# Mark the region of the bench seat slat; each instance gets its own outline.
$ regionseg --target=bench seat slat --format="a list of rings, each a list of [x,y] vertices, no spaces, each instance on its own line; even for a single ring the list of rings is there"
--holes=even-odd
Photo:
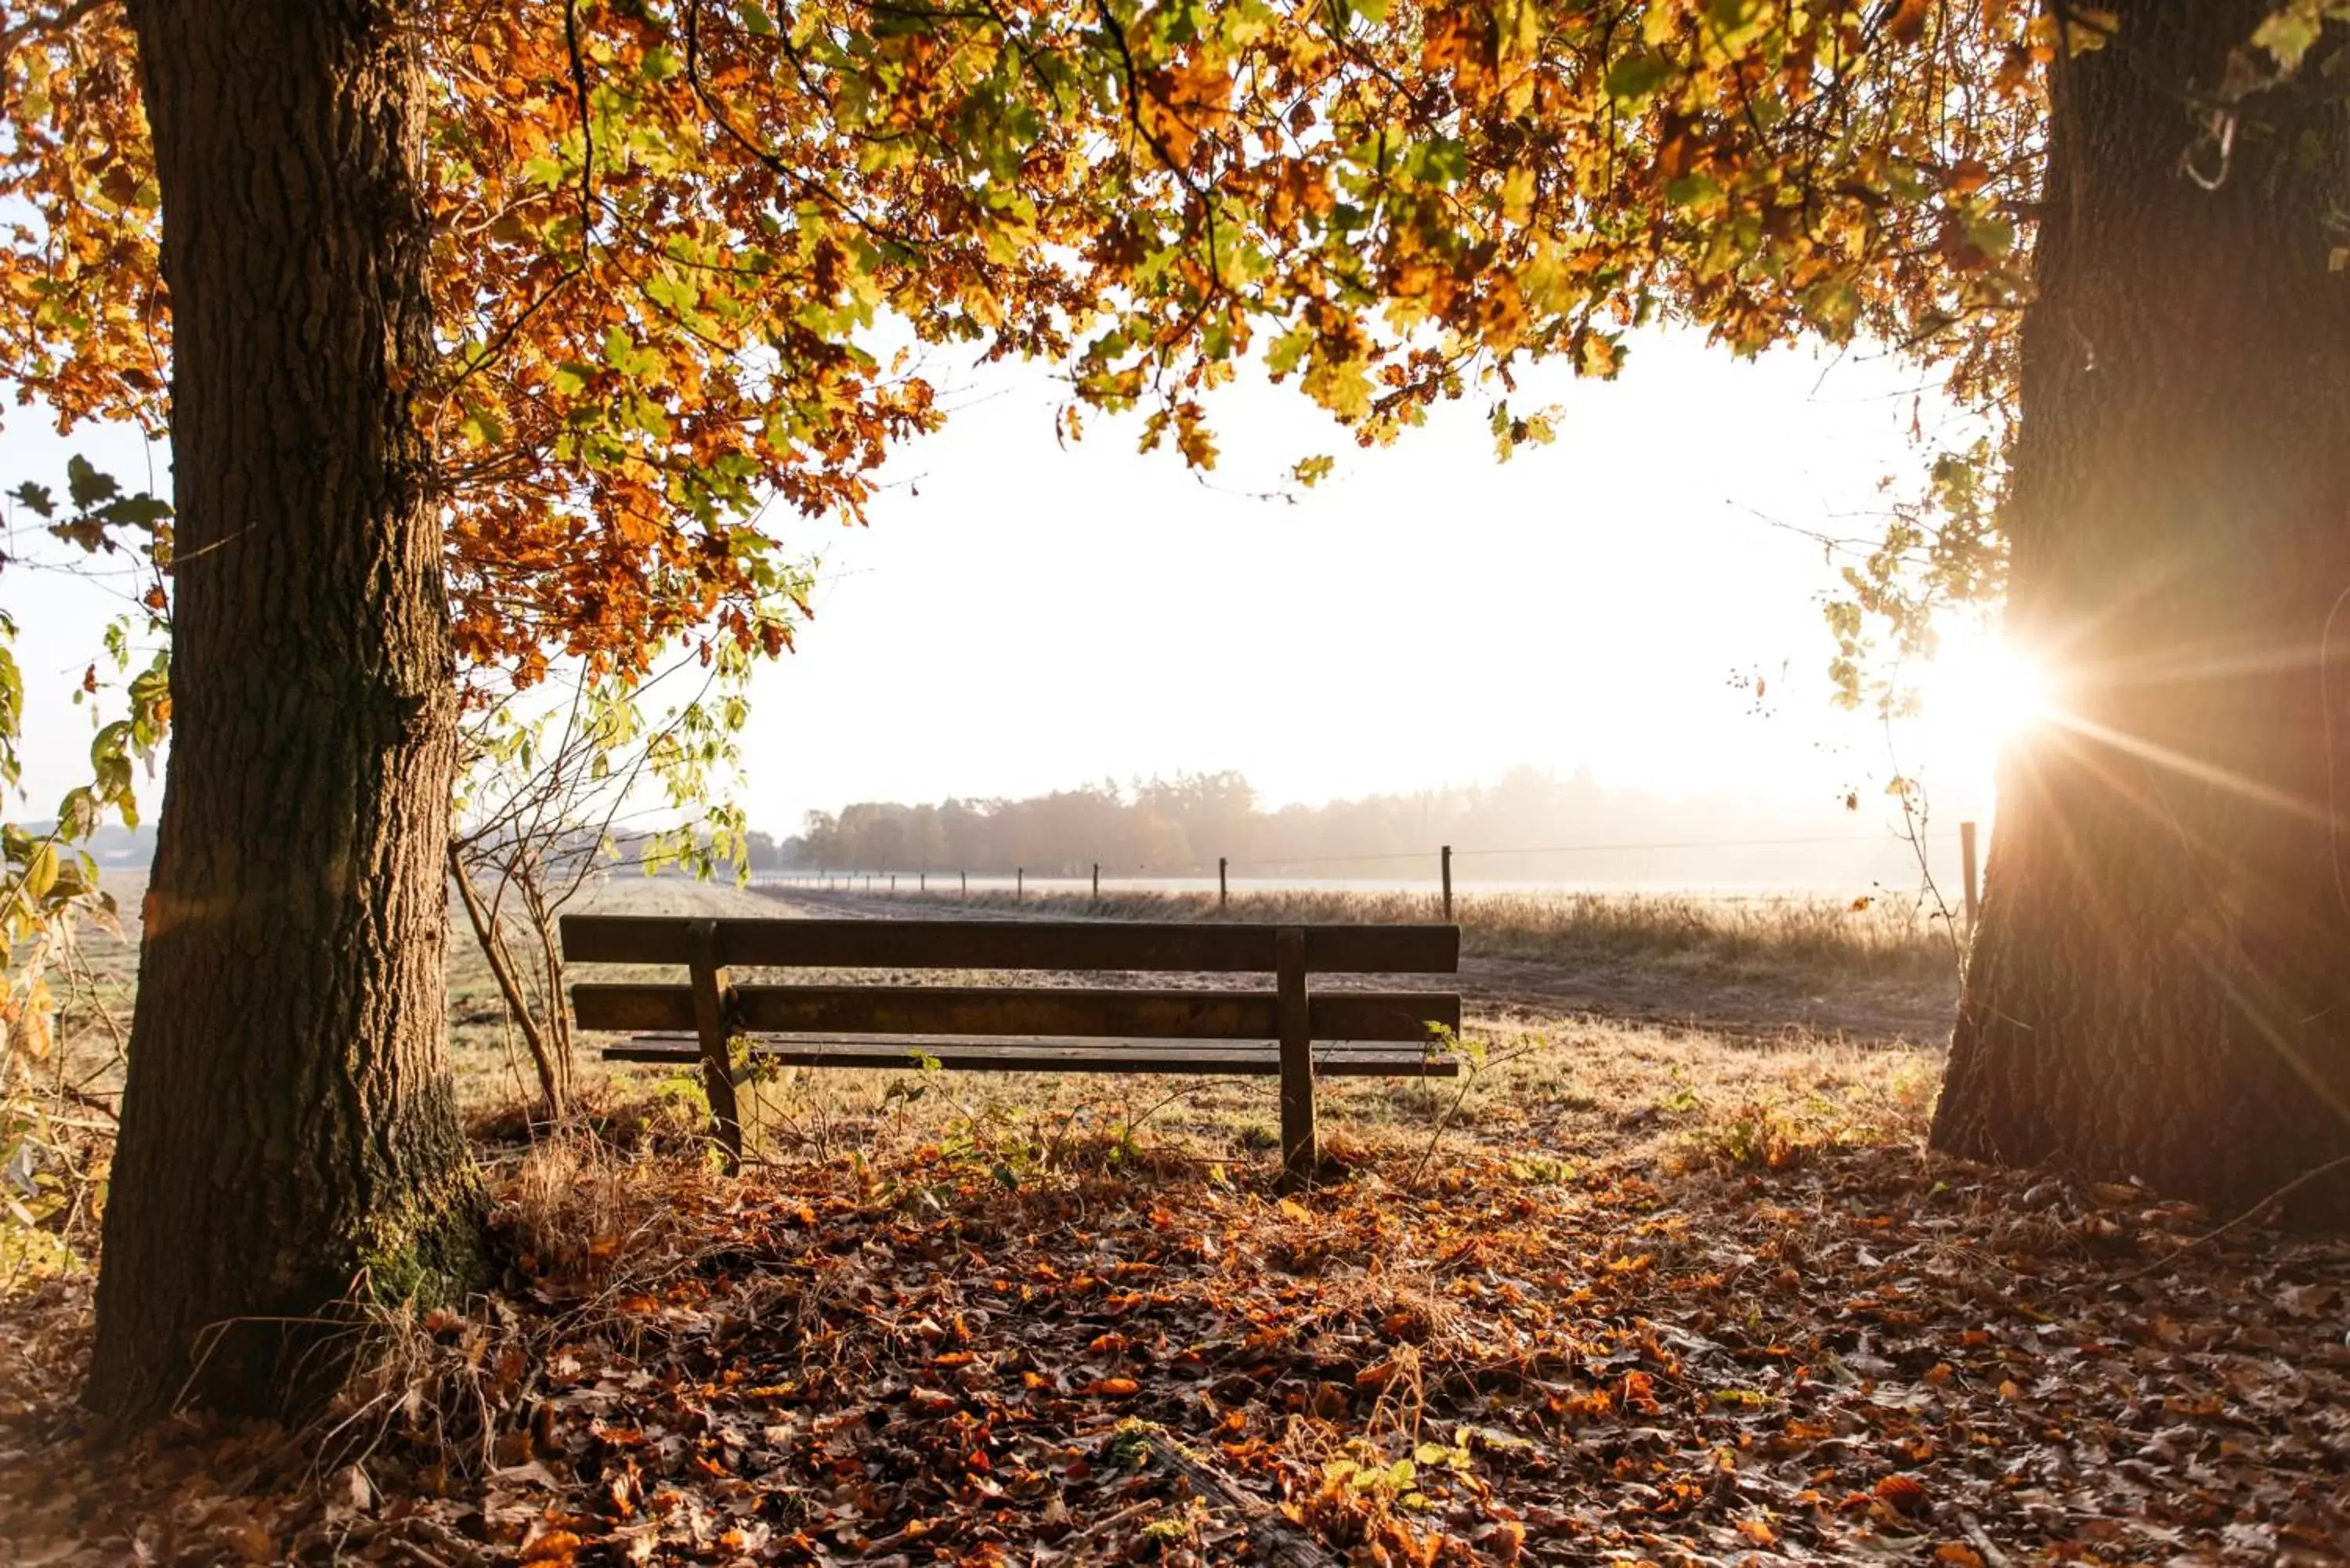
[[[719,919],[715,923],[720,962],[743,967],[815,967],[849,969],[950,969],[1158,972],[1272,972],[1276,923],[1154,923],[1101,920],[1052,920]],[[1305,968],[1315,973],[1451,973],[1458,971],[1460,939],[1457,925],[1305,925]],[[683,963],[690,961],[686,919],[671,917],[567,915],[561,920],[563,956],[575,962]]]
[[[734,1026],[753,1033],[1024,1036],[1065,1035],[1207,1041],[1263,1041],[1278,1033],[1275,997],[1271,992],[1048,988],[760,986],[736,986]],[[1310,997],[1309,1016],[1315,1039],[1419,1044],[1430,1039],[1431,1023],[1458,1033],[1461,1003],[1456,993],[1331,991]],[[572,988],[575,1014],[582,1028],[621,1031],[681,1030],[695,1027],[691,990],[683,985],[582,983]]]
[[[919,1066],[917,1054],[933,1058],[946,1070],[1018,1072],[1101,1072],[1119,1074],[1278,1075],[1278,1051],[1269,1042],[1250,1045],[1181,1045],[1151,1041],[1066,1040],[967,1041],[892,1038],[881,1040],[760,1040],[753,1043],[753,1054],[781,1065],[904,1070]],[[1458,1076],[1459,1061],[1446,1054],[1409,1052],[1390,1046],[1375,1048],[1316,1047],[1314,1068],[1321,1076]],[[605,1061],[689,1064],[700,1060],[694,1041],[649,1037],[605,1047]]]

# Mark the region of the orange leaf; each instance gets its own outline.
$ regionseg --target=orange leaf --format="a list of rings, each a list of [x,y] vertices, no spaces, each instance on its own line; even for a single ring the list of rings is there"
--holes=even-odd
[[[1915,1478],[1902,1475],[1890,1475],[1880,1480],[1874,1489],[1875,1497],[1903,1513],[1916,1513],[1923,1511],[1927,1501],[1925,1489]]]
[[[558,1530],[542,1535],[524,1548],[519,1562],[527,1564],[568,1564],[573,1561],[583,1543],[580,1537],[573,1532]]]

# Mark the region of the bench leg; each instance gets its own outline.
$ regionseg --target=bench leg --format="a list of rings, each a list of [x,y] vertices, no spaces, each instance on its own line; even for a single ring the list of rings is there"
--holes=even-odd
[[[720,1150],[726,1173],[733,1174],[741,1167],[742,1139],[734,1073],[731,1056],[731,986],[725,968],[719,962],[714,920],[694,920],[688,928],[691,981],[705,1091],[711,1112],[711,1135]]]
[[[1304,931],[1284,929],[1275,935],[1277,1023],[1279,1031],[1280,1095],[1283,1167],[1279,1185],[1283,1190],[1295,1190],[1312,1184],[1317,1167],[1318,1156]]]

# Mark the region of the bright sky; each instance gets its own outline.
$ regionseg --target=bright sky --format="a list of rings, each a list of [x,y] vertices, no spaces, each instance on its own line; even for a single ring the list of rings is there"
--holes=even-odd
[[[1678,794],[1731,789],[1826,807],[1849,785],[1888,774],[1882,732],[1829,711],[1819,597],[1835,580],[1817,545],[1763,520],[1865,535],[1881,476],[1919,470],[1908,433],[1914,377],[1891,365],[1792,355],[1742,365],[1692,340],[1648,339],[1614,384],[1538,371],[1513,407],[1563,406],[1557,442],[1496,463],[1481,400],[1468,400],[1392,448],[1363,452],[1291,389],[1238,386],[1211,404],[1224,458],[1204,486],[1168,454],[1137,455],[1135,423],[1094,420],[1082,444],[1064,451],[1052,438],[1053,384],[1037,373],[972,380],[975,400],[899,467],[910,483],[875,504],[869,529],[795,532],[826,555],[826,581],[801,651],[762,680],[750,770],[754,821],[794,825],[800,810],[860,799],[1024,794],[1103,777],[1228,767],[1244,771],[1274,804],[1489,780],[1522,763]],[[1300,456],[1336,454],[1337,473],[1294,504],[1256,499]],[[1957,791],[1983,747],[1942,743],[1933,763]],[[1760,667],[1773,684],[1768,719],[1730,677]],[[1971,777],[1947,807],[1979,805]]]
[[[1242,769],[1272,804],[1491,780],[1521,763],[1677,794],[1731,790],[1827,810],[1847,786],[1880,784],[1890,770],[1882,732],[1828,709],[1819,598],[1835,578],[1817,545],[1766,522],[1866,534],[1881,476],[1918,472],[1908,438],[1915,376],[1882,360],[1792,353],[1742,365],[1692,340],[1649,336],[1614,384],[1537,370],[1513,406],[1561,405],[1558,441],[1498,465],[1476,397],[1388,449],[1362,452],[1293,389],[1244,384],[1212,395],[1223,462],[1203,486],[1170,453],[1137,454],[1138,421],[1093,418],[1082,444],[1055,443],[1054,383],[1036,369],[956,370],[958,410],[943,434],[908,450],[863,531],[802,521],[786,536],[825,555],[825,579],[798,652],[759,679],[745,796],[754,826],[791,832],[805,811],[863,799],[1015,794],[1181,770]],[[91,585],[0,570],[0,607],[18,617],[27,691],[26,809],[40,815],[77,775],[91,722],[62,695],[91,655],[110,600]],[[82,450],[130,482],[144,479],[148,457],[118,431],[57,440],[35,410],[11,410],[0,437],[0,489],[32,479],[61,487],[65,453]],[[1937,785],[1943,821],[1980,809],[1990,742],[1981,714],[1918,726],[1902,761]],[[1295,504],[1259,499],[1299,457],[1328,452],[1337,472]],[[1730,679],[1758,668],[1772,680],[1769,718]]]

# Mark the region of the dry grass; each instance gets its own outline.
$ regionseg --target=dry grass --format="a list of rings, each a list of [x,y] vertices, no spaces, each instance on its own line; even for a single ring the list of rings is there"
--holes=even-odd
[[[1468,955],[1570,964],[1645,962],[1742,979],[1773,976],[1946,984],[1955,966],[1948,926],[1910,902],[1879,898],[1848,902],[1814,898],[1610,894],[1561,891],[1460,894],[1453,909]],[[937,909],[1172,921],[1279,920],[1344,923],[1419,922],[1444,919],[1438,897],[1418,892],[1304,889],[1243,891],[1222,908],[1210,893],[1115,892],[1097,899],[1081,893],[1031,893],[1023,898],[994,889],[970,896],[899,895],[888,902]]]
[[[1857,1045],[1799,1033],[1767,1042],[1587,1019],[1539,1026],[1471,1016],[1462,1036],[1470,1069],[1458,1080],[1324,1079],[1315,1095],[1325,1149],[1345,1165],[1411,1166],[1471,1148],[1509,1159],[1533,1179],[1554,1168],[1564,1179],[1596,1159],[1781,1168],[1824,1147],[1921,1143],[1940,1075],[1940,1051],[1909,1044]],[[899,1071],[831,1070],[756,1086],[746,1097],[745,1118],[757,1157],[778,1164],[849,1159],[880,1169],[922,1152],[989,1165],[1007,1183],[1038,1174],[1118,1166],[1272,1170],[1278,1145],[1277,1088],[1271,1078],[967,1074],[911,1068]]]
[[[123,928],[120,935],[87,929],[80,937],[79,952],[89,983],[75,987],[59,1028],[68,1051],[59,1068],[68,1079],[103,1097],[120,1089],[117,1033],[128,1030],[138,972],[139,911],[145,884],[142,872],[109,871],[104,885],[120,904]],[[452,1063],[460,1104],[474,1112],[528,1104],[534,1092],[530,1065],[486,961],[459,916],[451,928],[448,948],[448,1014]],[[775,915],[774,901],[729,886],[617,871],[593,890],[580,907],[601,913]],[[582,1095],[594,1106],[602,1093],[603,1076],[590,1052],[580,1061]],[[668,971],[651,968],[631,971],[605,970],[592,978],[662,980],[677,978]]]
[[[1863,909],[1818,899],[1470,893],[1456,901],[1468,955],[1612,977],[1608,998],[1670,999],[1674,1017],[1768,1016],[1769,1008],[1706,1005],[1740,989],[1914,999],[1926,1017],[1941,1016],[1954,972],[1948,940],[1933,922],[1881,901]],[[1081,1099],[1099,1120],[1170,1125],[1199,1116],[1250,1139],[1272,1136],[1271,1088],[1260,1081],[1003,1079],[831,1073],[815,1075],[800,1097],[776,1100],[777,1115],[821,1144],[856,1105],[898,1083],[893,1108],[957,1104],[1061,1118]],[[1240,893],[1221,911],[1212,895],[1036,896],[1016,902],[1006,893],[853,901],[862,913],[910,909],[1174,920],[1284,919],[1344,922],[1418,921],[1441,918],[1427,895],[1316,890]],[[456,929],[450,940],[449,1009],[452,1056],[461,1104],[481,1116],[528,1104],[531,1072],[478,948]],[[126,1027],[136,971],[136,924],[127,917],[124,938],[88,937],[83,949],[94,983],[68,1012],[66,1032],[88,1064],[103,1068],[112,1055],[111,1034],[94,1023],[99,1002]],[[617,874],[591,892],[585,906],[604,912],[771,915],[785,912],[774,898],[724,886]],[[663,1144],[691,1117],[691,1083],[626,1069],[608,1074],[593,1057],[593,1041],[584,1041],[578,1093],[591,1117],[619,1114],[634,1139],[646,1119],[629,1106],[650,1095],[671,1102],[654,1129]],[[1699,1038],[1575,1021],[1596,1002],[1566,999],[1534,1010],[1565,1073],[1608,1073],[1619,1048],[1593,1042]],[[1420,1107],[1450,1095],[1443,1085],[1332,1084],[1324,1092],[1342,1117],[1350,1105]],[[1498,1053],[1526,1032],[1515,1025],[1494,1036],[1502,998],[1482,1004],[1472,982],[1469,1001]],[[672,972],[598,966],[593,979],[675,980]],[[129,918],[142,889],[135,877],[109,878]],[[1514,991],[1507,998],[1513,1018],[1525,1022],[1529,999]],[[88,1085],[101,1094],[116,1086],[109,1072]]]

